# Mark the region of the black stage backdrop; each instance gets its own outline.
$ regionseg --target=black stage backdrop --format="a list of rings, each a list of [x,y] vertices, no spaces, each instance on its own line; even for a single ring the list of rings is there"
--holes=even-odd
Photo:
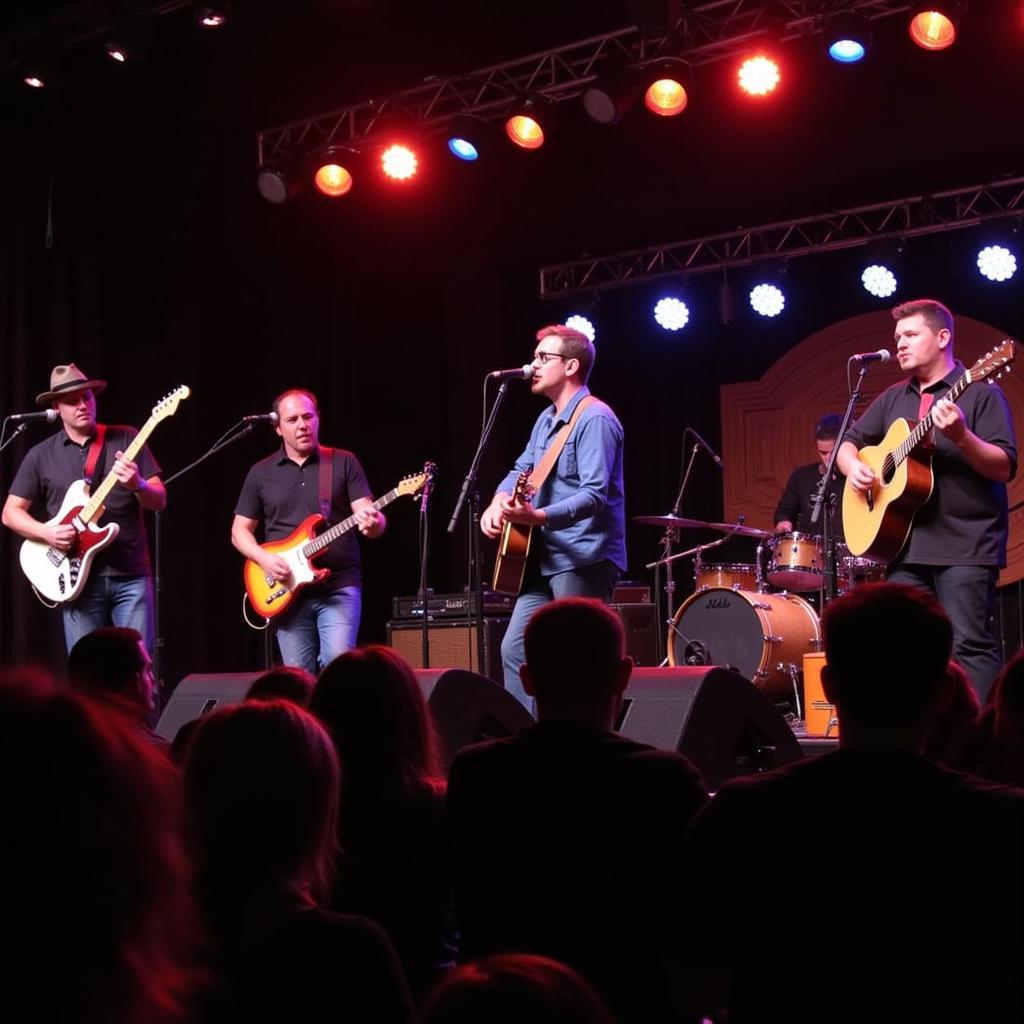
[[[587,15],[545,12],[540,4],[499,3],[465,21],[392,3],[382,24],[353,3],[349,22],[330,15],[331,4],[252,4],[240,24],[218,40],[197,36],[186,14],[162,18],[151,62],[143,69],[108,66],[87,52],[69,56],[60,95],[6,91],[0,278],[1,412],[29,410],[54,364],[71,360],[110,383],[100,400],[101,419],[141,425],[158,399],[183,382],[194,394],[153,436],[152,446],[167,475],[188,464],[242,415],[269,410],[271,398],[286,386],[309,386],[321,396],[321,440],[357,451],[378,495],[432,458],[442,469],[432,514],[431,584],[439,591],[462,589],[467,580],[467,521],[453,538],[444,529],[480,432],[483,373],[528,360],[536,327],[563,318],[574,305],[537,299],[537,268],[542,264],[1024,173],[1019,110],[1024,31],[1017,4],[976,5],[972,26],[952,53],[928,56],[910,47],[900,18],[879,25],[878,53],[866,69],[826,66],[813,39],[790,50],[789,83],[778,100],[755,108],[736,99],[725,64],[701,70],[701,90],[680,123],[657,123],[638,110],[616,129],[599,129],[566,103],[550,144],[537,154],[514,152],[501,140],[480,167],[455,165],[435,146],[415,183],[399,189],[359,182],[350,196],[334,203],[308,193],[282,209],[266,204],[254,190],[255,129],[415,82],[425,72],[473,67],[625,23],[615,4],[596,5]],[[691,327],[675,336],[656,328],[649,311],[656,288],[640,285],[603,295],[596,308],[598,360],[592,383],[625,423],[628,515],[667,512],[678,487],[683,429],[692,426],[717,443],[720,384],[756,378],[794,343],[828,323],[877,307],[855,281],[860,252],[792,261],[787,313],[770,324],[743,310],[745,271],[729,275],[739,293],[735,322],[719,322],[714,275],[690,281]],[[260,667],[263,641],[241,621],[241,562],[227,538],[234,502],[247,467],[275,447],[271,429],[264,427],[172,485],[163,524],[164,678],[171,685],[187,673]],[[1021,285],[987,286],[970,266],[971,232],[911,241],[900,298],[933,293],[962,313],[1024,335]],[[418,578],[415,504],[404,499],[390,508],[386,537],[363,547],[366,582],[362,639],[382,641],[392,595],[414,593]],[[64,664],[59,616],[36,603],[18,567],[15,538],[0,534],[0,658]],[[485,497],[516,453],[540,404],[514,381],[481,476]],[[713,521],[722,515],[718,470],[700,457],[686,498],[684,514]],[[641,566],[657,553],[657,530],[630,525],[630,577],[651,580]],[[4,494],[23,453],[51,427],[34,426],[0,457]],[[741,548],[720,556],[749,562],[753,554]]]

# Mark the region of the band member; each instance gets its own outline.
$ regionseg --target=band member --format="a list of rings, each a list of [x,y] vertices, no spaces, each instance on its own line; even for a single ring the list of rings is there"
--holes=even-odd
[[[626,569],[623,474],[623,428],[611,408],[595,399],[583,409],[552,470],[533,499],[519,503],[512,501],[518,474],[538,465],[563,425],[568,423],[580,403],[590,395],[587,384],[595,359],[594,346],[584,334],[562,325],[553,325],[537,331],[531,391],[552,403],[537,418],[527,445],[481,517],[481,529],[488,538],[498,539],[506,522],[535,527],[526,576],[502,644],[505,686],[530,710],[533,701],[523,688],[518,671],[524,661],[523,635],[530,616],[540,606],[558,597],[591,597],[610,603],[619,574]]]
[[[814,438],[818,458],[816,462],[800,466],[791,473],[775,512],[775,529],[777,533],[799,532],[811,534],[821,534],[824,516],[832,510],[840,508],[842,483],[835,472],[826,492],[825,503],[820,511],[817,523],[811,521],[814,499],[835,445],[842,418],[835,414],[827,414],[820,419],[815,427]],[[831,532],[834,539],[842,541],[841,516],[835,515],[830,521]]]
[[[910,378],[884,390],[849,431],[839,451],[838,465],[856,491],[863,493],[876,481],[871,469],[856,457],[861,446],[878,444],[898,417],[917,422],[930,408],[935,428],[934,487],[930,497],[915,515],[908,542],[888,569],[889,582],[908,583],[933,591],[954,624],[954,656],[969,675],[982,703],[1002,662],[992,626],[999,568],[1006,565],[1008,518],[1006,484],[1016,472],[1017,450],[1010,410],[1004,393],[995,385],[968,387],[956,404],[941,398],[964,373],[964,366],[953,357],[954,325],[952,313],[936,300],[922,299],[897,306],[893,311],[897,360]]]
[[[116,523],[120,529],[114,541],[98,552],[80,596],[62,605],[65,640],[69,653],[79,638],[98,628],[114,625],[138,630],[150,655],[153,647],[153,592],[148,544],[142,510],[159,511],[166,506],[166,492],[159,475],[160,470],[147,445],[142,448],[135,463],[122,456],[138,433],[132,426],[98,426],[96,396],[106,388],[106,381],[88,378],[74,363],[54,367],[50,377],[50,389],[37,396],[37,405],[56,409],[62,429],[30,449],[14,477],[2,514],[2,523],[23,537],[42,542],[60,551],[70,551],[78,535],[73,525],[49,523],[32,514],[38,504],[48,520],[57,515],[69,486],[87,475],[93,485],[112,471],[119,483],[108,494],[100,524]]]
[[[372,508],[374,499],[362,467],[353,452],[319,446],[319,413],[316,395],[304,389],[289,389],[274,399],[273,408],[279,418],[276,433],[282,438],[282,448],[250,468],[238,499],[230,536],[235,548],[279,581],[287,582],[290,572],[286,560],[261,548],[255,533],[262,520],[266,541],[288,537],[309,515],[322,513],[331,525],[355,513],[360,533],[369,538],[379,537],[387,527],[384,514]],[[361,611],[361,576],[359,546],[354,532],[346,532],[326,548],[315,564],[330,570],[330,575],[322,582],[307,586],[277,624],[277,638],[284,663],[315,675],[333,659],[356,645]],[[321,510],[321,479],[331,479],[324,498],[325,509]],[[330,471],[321,472],[321,460],[330,458]]]

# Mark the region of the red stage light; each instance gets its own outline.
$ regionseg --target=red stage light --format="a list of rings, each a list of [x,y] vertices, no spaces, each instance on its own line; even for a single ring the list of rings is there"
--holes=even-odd
[[[909,30],[912,40],[921,48],[934,51],[946,49],[954,43],[956,36],[956,26],[953,20],[944,13],[938,10],[928,10],[916,14],[911,20]]]
[[[333,163],[325,163],[317,168],[314,175],[314,183],[317,189],[326,196],[335,197],[344,195],[351,190],[353,183],[352,175],[346,168],[339,164]]]
[[[386,176],[394,180],[403,181],[408,180],[416,174],[418,162],[416,155],[409,147],[399,144],[394,144],[385,149],[382,155],[382,168]]]
[[[744,91],[753,96],[765,96],[776,89],[781,79],[779,66],[775,61],[763,55],[758,55],[743,62],[739,70],[738,77],[739,85]]]
[[[686,90],[682,83],[672,78],[662,78],[651,84],[645,92],[644,101],[648,110],[660,116],[673,116],[683,112],[688,102],[688,98]]]
[[[506,123],[506,132],[510,140],[519,147],[529,150],[539,149],[544,143],[544,133],[540,124],[530,116],[523,114],[518,114],[509,118]]]

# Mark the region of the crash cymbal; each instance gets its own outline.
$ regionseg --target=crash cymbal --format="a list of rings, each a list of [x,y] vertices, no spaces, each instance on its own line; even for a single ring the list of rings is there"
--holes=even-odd
[[[711,524],[702,521],[670,515],[662,515],[658,516],[633,516],[634,521],[644,525],[658,526],[664,528],[709,528]]]
[[[741,523],[710,523],[709,526],[715,530],[737,536],[759,539],[767,539],[774,535],[772,532],[747,526]]]

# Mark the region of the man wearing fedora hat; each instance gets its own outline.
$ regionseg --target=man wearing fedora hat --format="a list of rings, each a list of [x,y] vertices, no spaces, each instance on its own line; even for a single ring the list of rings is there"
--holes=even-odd
[[[110,625],[137,629],[151,653],[153,644],[153,596],[148,544],[142,511],[164,509],[167,493],[160,479],[160,468],[146,445],[133,463],[122,455],[138,432],[130,426],[98,425],[96,417],[96,396],[106,388],[106,381],[88,378],[73,362],[52,369],[49,389],[36,396],[37,405],[56,409],[63,429],[30,449],[15,475],[1,515],[3,524],[26,539],[37,540],[64,552],[70,549],[77,535],[73,525],[48,522],[60,509],[68,487],[88,474],[88,483],[95,484],[112,471],[118,482],[106,498],[102,523],[115,523],[120,527],[116,539],[97,554],[93,568],[79,597],[62,605],[66,645],[69,652],[79,638],[98,628]],[[32,511],[43,511],[45,519],[36,517]]]

